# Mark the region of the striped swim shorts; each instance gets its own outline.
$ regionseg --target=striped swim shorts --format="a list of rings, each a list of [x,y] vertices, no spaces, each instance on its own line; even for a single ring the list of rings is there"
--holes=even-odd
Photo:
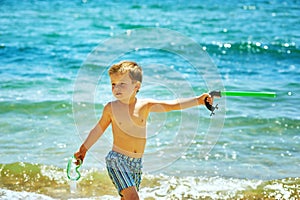
[[[138,192],[141,181],[142,170],[142,158],[132,158],[114,151],[110,151],[106,157],[106,165],[108,172],[109,175],[113,183],[117,189],[120,196],[122,196],[121,191],[129,187],[135,186]]]

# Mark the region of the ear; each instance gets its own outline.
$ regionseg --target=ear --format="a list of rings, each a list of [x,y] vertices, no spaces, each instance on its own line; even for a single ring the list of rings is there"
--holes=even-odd
[[[140,80],[139,82],[138,80],[135,84],[135,87],[136,91],[140,91],[139,90],[141,86]]]

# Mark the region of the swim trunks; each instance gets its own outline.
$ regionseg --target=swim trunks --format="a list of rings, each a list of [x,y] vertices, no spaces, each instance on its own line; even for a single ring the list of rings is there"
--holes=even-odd
[[[106,157],[106,165],[108,172],[109,175],[113,183],[117,189],[120,196],[122,196],[121,191],[129,187],[135,186],[138,192],[141,181],[142,170],[142,158],[132,158],[114,151],[110,151]]]

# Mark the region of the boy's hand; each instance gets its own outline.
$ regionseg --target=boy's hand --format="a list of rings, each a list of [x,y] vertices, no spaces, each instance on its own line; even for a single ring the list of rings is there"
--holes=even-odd
[[[81,164],[83,161],[85,157],[87,150],[87,148],[83,145],[82,144],[78,152],[75,153],[74,156],[75,157],[77,161],[74,163],[77,165]]]
[[[213,97],[211,97],[211,95],[208,94],[207,93],[205,98],[206,98],[206,102],[208,102],[210,105],[213,105]],[[207,98],[206,97],[207,97]],[[205,103],[205,102],[204,102]]]
[[[212,97],[207,93],[205,93],[201,95],[200,98],[200,102],[199,100],[200,104],[201,104],[205,105],[205,101],[209,103],[211,105],[213,105],[213,97]]]

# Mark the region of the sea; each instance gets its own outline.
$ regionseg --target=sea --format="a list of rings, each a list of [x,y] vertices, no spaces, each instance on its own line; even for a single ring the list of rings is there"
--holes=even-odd
[[[70,199],[77,200],[120,199],[106,172],[105,157],[112,147],[112,135],[110,126],[89,151],[83,163],[78,169],[81,175],[78,181],[67,179],[67,164],[101,116],[103,108],[108,102],[114,100],[107,71],[111,65],[122,60],[132,60],[143,66],[143,84],[136,98],[149,98],[164,100],[194,97],[212,91],[276,92],[276,97],[230,96],[214,97],[214,115],[203,105],[183,110],[150,114],[147,127],[147,143],[143,161],[143,177],[139,193],[141,199],[179,199],[300,199],[300,5],[300,0],[200,1],[167,0],[130,1],[76,0],[71,1],[53,0],[0,0],[0,196],[2,200],[21,199]]]

